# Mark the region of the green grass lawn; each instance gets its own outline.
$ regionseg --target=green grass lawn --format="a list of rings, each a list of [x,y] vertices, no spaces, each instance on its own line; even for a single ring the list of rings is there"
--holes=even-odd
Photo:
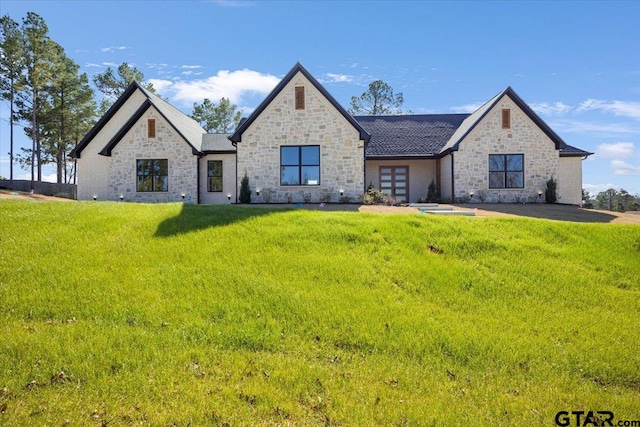
[[[555,425],[554,416],[560,410],[609,410],[619,419],[640,419],[640,226],[562,223],[549,220],[391,215],[213,206],[1,201],[0,210],[0,425],[156,425],[386,425]]]

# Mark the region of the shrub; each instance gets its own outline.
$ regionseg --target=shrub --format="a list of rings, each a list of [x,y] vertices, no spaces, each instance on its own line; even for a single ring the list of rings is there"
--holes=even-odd
[[[370,185],[367,191],[364,195],[364,204],[370,205],[373,204],[378,204],[385,203],[386,194],[375,188]]]
[[[478,198],[482,204],[483,203],[487,200],[488,194],[487,190],[483,189],[481,189],[476,192],[477,199]]]
[[[241,181],[241,185],[239,199],[240,203],[251,203],[251,190],[249,184],[249,179],[245,171],[245,174],[242,179]]]
[[[557,182],[552,176],[546,183],[545,193],[545,197],[546,203],[552,204],[557,202]]]
[[[428,187],[428,191],[427,196],[426,198],[429,203],[435,202],[438,200],[439,196],[439,192],[436,185],[434,181],[432,180]]]

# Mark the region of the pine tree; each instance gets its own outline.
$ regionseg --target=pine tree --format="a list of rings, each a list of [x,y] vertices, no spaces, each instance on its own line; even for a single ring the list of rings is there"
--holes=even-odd
[[[241,181],[241,185],[239,199],[240,203],[251,203],[251,190],[249,184],[249,179],[245,171],[245,174]]]
[[[10,188],[13,188],[14,140],[15,101],[17,92],[20,91],[23,71],[25,67],[23,57],[23,43],[22,34],[18,23],[7,15],[0,18],[0,98],[8,100],[10,104],[10,114],[9,118],[10,134],[10,150],[9,154],[10,170],[9,178],[10,184]]]

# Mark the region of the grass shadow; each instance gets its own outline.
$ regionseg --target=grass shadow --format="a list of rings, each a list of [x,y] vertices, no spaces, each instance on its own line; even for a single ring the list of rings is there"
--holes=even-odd
[[[283,209],[274,209],[255,207],[232,205],[205,205],[183,204],[180,213],[176,216],[166,219],[159,224],[153,236],[162,238],[185,234],[210,228],[223,226],[246,220],[253,217],[269,215],[275,212],[283,212]]]
[[[526,217],[575,222],[594,223],[609,223],[616,219],[616,215],[595,210],[580,208],[573,205],[562,205],[556,204],[552,205],[546,204],[473,204],[469,205],[462,205],[466,208],[475,208],[485,211]]]

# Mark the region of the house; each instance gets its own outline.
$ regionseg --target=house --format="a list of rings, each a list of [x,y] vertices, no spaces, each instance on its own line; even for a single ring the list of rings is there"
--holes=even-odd
[[[429,184],[435,183],[443,200],[478,200],[479,195],[488,202],[541,202],[547,179],[557,179],[559,202],[578,205],[582,194],[582,160],[592,153],[567,145],[509,86],[471,114],[398,115],[394,116],[351,116],[303,66],[297,63],[249,117],[243,120],[233,134],[208,134],[194,120],[134,82],[129,87],[71,153],[78,163],[78,200],[120,200],[146,202],[236,203],[242,177],[247,175],[252,191],[252,202],[268,203],[361,201],[365,190],[371,185],[403,202],[413,202],[426,196]]]

